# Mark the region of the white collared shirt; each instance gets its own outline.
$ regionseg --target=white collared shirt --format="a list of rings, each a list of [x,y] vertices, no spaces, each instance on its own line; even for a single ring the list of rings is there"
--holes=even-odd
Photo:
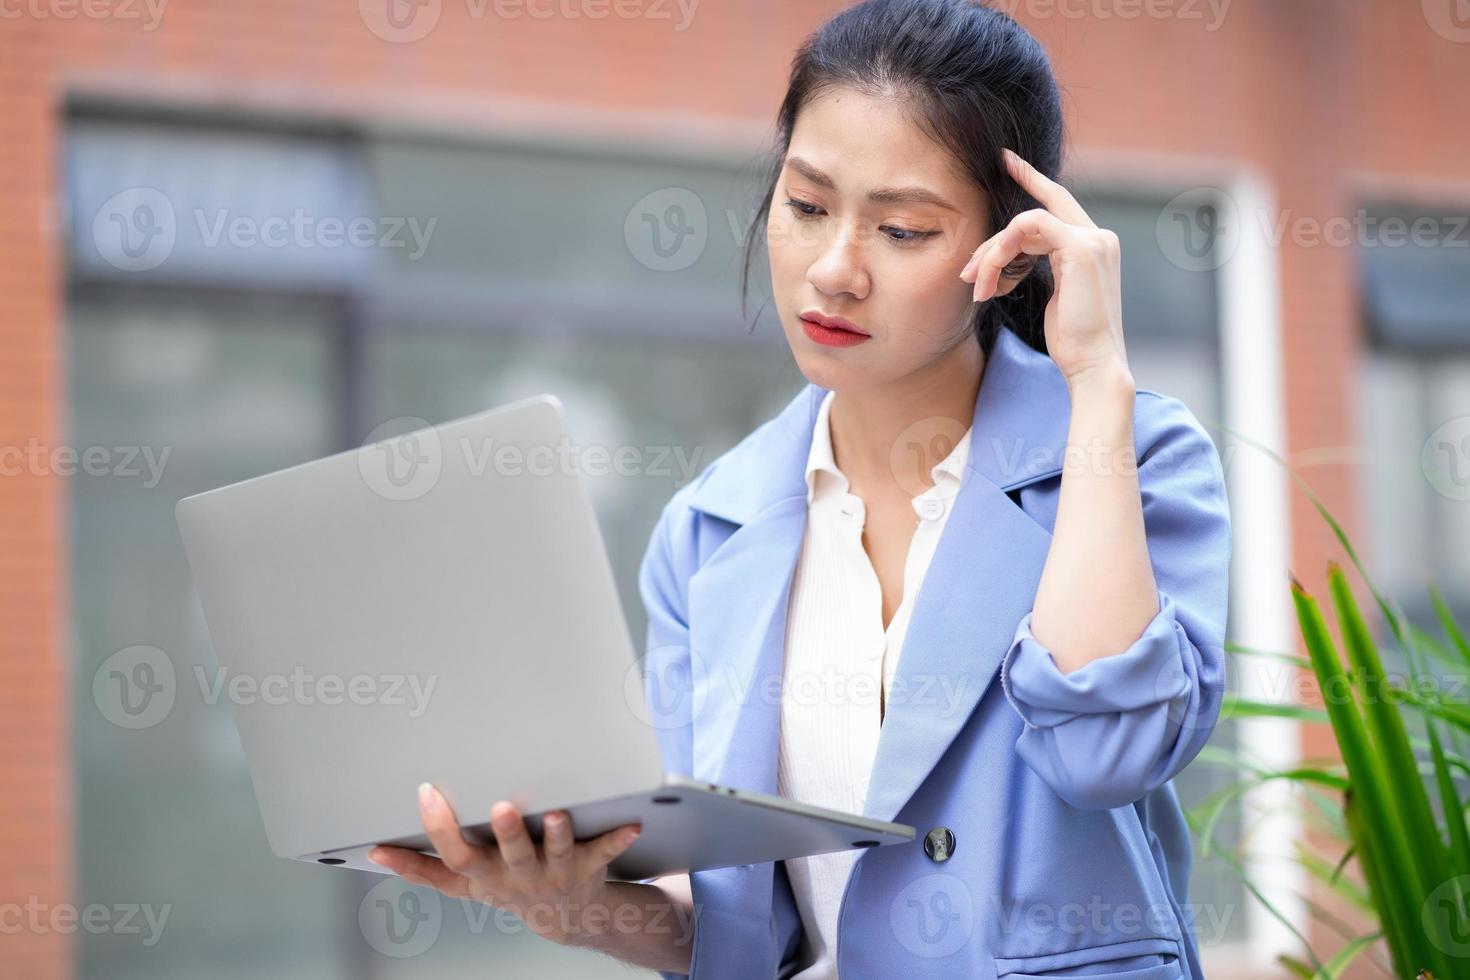
[[[835,393],[829,391],[820,405],[806,468],[808,519],[790,595],[785,641],[778,768],[778,794],[800,802],[852,813],[863,812],[881,724],[880,701],[890,689],[915,598],[951,510],[967,460],[971,431],[959,439],[951,453],[930,471],[935,484],[912,499],[917,523],[906,557],[901,600],[886,631],[882,624],[882,588],[862,541],[866,512],[863,500],[849,491],[849,482],[836,465],[831,443],[830,408]],[[849,873],[860,851],[851,850],[784,861],[805,932],[800,980],[836,979],[836,930],[839,907]]]

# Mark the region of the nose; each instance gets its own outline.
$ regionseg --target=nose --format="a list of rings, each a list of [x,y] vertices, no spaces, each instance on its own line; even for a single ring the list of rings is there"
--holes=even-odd
[[[808,268],[808,281],[824,295],[848,293],[857,298],[864,297],[869,287],[869,278],[865,268],[863,250],[854,229],[844,228],[829,235],[818,245],[819,253]]]

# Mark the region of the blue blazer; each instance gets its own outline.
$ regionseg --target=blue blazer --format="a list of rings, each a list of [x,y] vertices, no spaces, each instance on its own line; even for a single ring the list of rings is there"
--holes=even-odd
[[[838,964],[842,980],[1083,976],[1132,980],[1202,980],[1187,888],[1192,856],[1189,835],[1170,779],[1194,758],[1214,728],[1223,695],[1230,525],[1222,465],[1209,435],[1180,400],[1140,389],[1135,398],[1134,433],[1148,546],[1159,590],[1159,612],[1131,645],[1064,675],[1030,632],[1031,609],[1054,526],[1070,413],[1070,391],[1053,361],[1002,328],[978,390],[967,470],[914,607],[878,742],[864,816],[916,826],[916,841],[862,851],[845,886],[839,920]],[[804,468],[823,388],[811,383],[783,409],[710,464],[665,505],[641,564],[638,586],[649,616],[644,688],[666,771],[774,794],[787,602],[806,520]],[[780,978],[793,971],[802,930],[783,864],[770,862],[691,874],[696,919],[691,977],[700,980]],[[953,837],[951,852],[931,857],[923,842],[932,829]]]

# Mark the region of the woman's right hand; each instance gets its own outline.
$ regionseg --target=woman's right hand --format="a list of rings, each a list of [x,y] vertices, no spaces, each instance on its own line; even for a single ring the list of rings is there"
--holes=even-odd
[[[451,897],[479,901],[514,913],[535,933],[562,945],[592,945],[611,928],[611,912],[628,901],[628,892],[613,887],[628,883],[606,881],[607,866],[633,843],[641,827],[630,823],[585,842],[575,842],[567,813],[553,810],[544,817],[544,843],[533,842],[515,805],[499,800],[491,809],[491,827],[498,846],[473,844],[465,839],[449,802],[428,782],[418,788],[421,817],[437,858],[405,848],[378,845],[366,856],[412,883],[430,886]]]

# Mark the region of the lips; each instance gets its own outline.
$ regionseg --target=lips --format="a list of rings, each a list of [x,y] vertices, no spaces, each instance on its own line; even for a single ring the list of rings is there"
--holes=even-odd
[[[851,347],[864,343],[871,338],[865,333],[842,328],[825,326],[812,319],[802,318],[802,330],[809,340],[826,347],[841,348]]]
[[[828,316],[816,311],[809,311],[801,314],[801,319],[811,322],[831,330],[843,330],[861,336],[870,336],[868,333],[844,318],[837,316]]]

